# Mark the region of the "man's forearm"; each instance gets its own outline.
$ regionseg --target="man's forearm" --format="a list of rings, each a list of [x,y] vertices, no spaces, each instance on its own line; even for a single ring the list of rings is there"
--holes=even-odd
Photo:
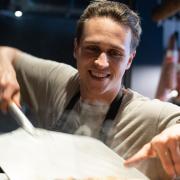
[[[10,62],[13,66],[14,64],[16,61],[16,60],[21,59],[17,57],[20,57],[23,52],[22,52],[19,50],[15,48],[6,46],[0,46],[0,63],[3,62],[1,63],[6,63]]]
[[[21,54],[21,51],[14,48],[5,46],[1,46],[0,49],[0,109],[3,111],[7,111],[8,105],[10,101],[14,101],[19,107],[20,105],[20,88],[16,78],[16,72],[14,66],[15,63],[19,58]]]

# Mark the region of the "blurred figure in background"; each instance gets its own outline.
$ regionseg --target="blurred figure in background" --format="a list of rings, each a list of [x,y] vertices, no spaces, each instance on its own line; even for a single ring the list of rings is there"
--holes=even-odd
[[[175,33],[171,35],[169,40],[167,49],[165,57],[163,62],[162,67],[160,78],[155,98],[159,99],[163,101],[171,101],[171,98],[174,98],[176,95],[177,97],[177,92],[173,90],[175,90],[177,86],[178,81],[177,83],[176,79],[177,73],[178,55],[178,49],[177,44],[178,34],[176,31]]]
[[[170,102],[172,102],[172,103],[180,106],[180,49],[179,49],[178,53],[179,51],[178,62],[176,66],[176,88],[174,92],[174,96],[172,98],[171,96]]]

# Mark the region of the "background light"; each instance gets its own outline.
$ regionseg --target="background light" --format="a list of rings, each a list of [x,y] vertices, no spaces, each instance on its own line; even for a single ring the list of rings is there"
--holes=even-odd
[[[22,11],[15,11],[15,13],[14,13],[16,17],[21,17],[23,15]]]

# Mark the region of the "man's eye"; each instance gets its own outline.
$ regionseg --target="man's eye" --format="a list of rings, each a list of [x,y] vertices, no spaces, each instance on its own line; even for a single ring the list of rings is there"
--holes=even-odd
[[[122,58],[123,56],[120,52],[116,51],[109,51],[108,54],[110,57],[117,58]]]
[[[95,47],[86,47],[85,50],[89,52],[98,53],[99,53],[99,48]]]

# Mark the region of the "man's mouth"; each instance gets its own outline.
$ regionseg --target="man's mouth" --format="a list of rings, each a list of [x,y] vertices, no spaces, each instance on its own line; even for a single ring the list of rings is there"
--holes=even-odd
[[[105,73],[99,72],[89,71],[90,75],[94,78],[100,79],[107,78],[110,76],[110,73]]]

